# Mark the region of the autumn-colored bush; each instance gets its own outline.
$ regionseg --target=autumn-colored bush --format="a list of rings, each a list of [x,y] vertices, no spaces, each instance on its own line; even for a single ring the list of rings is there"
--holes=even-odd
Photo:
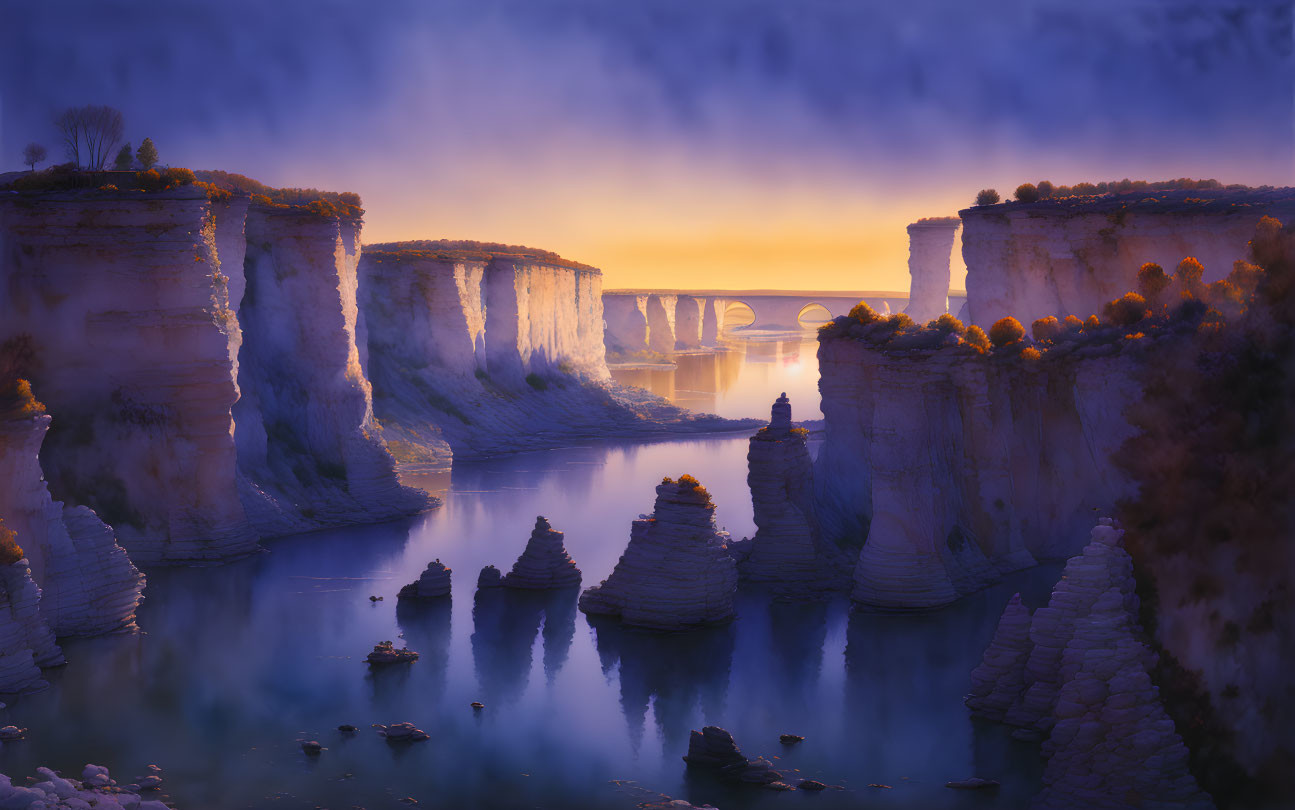
[[[230,200],[233,195],[231,191],[219,187],[213,184],[201,181],[195,181],[193,184],[205,191],[209,200],[213,202],[224,202]]]
[[[864,301],[860,301],[849,312],[847,316],[863,324],[870,324],[882,320],[882,316],[874,310]]]
[[[1031,332],[1033,339],[1037,342],[1050,342],[1059,337],[1062,332],[1061,322],[1054,316],[1048,316],[1034,321],[1031,328]]]
[[[1015,189],[1014,194],[1015,199],[1021,202],[1026,203],[1036,202],[1040,199],[1040,195],[1036,185],[1029,183],[1025,183],[1020,185]]]
[[[1040,198],[1048,198],[1052,196],[1055,190],[1054,184],[1046,180],[1042,180],[1035,186]]]
[[[964,342],[968,345],[983,353],[987,351],[991,348],[991,343],[989,338],[981,327],[973,324],[967,328],[963,338]]]
[[[1018,320],[1011,316],[1007,316],[996,321],[991,327],[988,334],[989,339],[995,347],[1006,346],[1021,341],[1025,336],[1025,329]]]
[[[682,474],[678,480],[678,484],[681,489],[690,490],[710,503],[711,497],[707,489],[693,476],[689,474]]]
[[[1204,287],[1202,280],[1204,269],[1201,263],[1193,257],[1186,257],[1178,265],[1176,269],[1174,279],[1182,296],[1200,299],[1204,297]]]
[[[1090,315],[1084,322],[1083,327],[1084,331],[1090,332],[1101,328],[1101,323],[1097,315]]]
[[[897,331],[912,328],[915,324],[911,317],[905,313],[899,312],[891,315],[885,319],[886,325]]]
[[[16,534],[5,526],[2,518],[0,518],[0,565],[11,565],[24,558],[25,554],[23,550],[16,541]]]
[[[1071,333],[1078,333],[1083,327],[1085,322],[1073,315],[1068,315],[1062,320],[1062,325],[1065,331]]]
[[[360,196],[352,192],[332,192],[306,188],[275,188],[240,174],[216,170],[199,170],[195,174],[198,180],[234,193],[249,195],[253,205],[279,209],[295,209],[310,215],[326,218],[341,218],[358,220],[364,213]]]
[[[1162,294],[1170,285],[1172,281],[1159,264],[1149,262],[1142,265],[1137,274],[1137,283],[1138,291],[1146,300],[1153,305],[1159,301]]]
[[[1000,197],[997,191],[993,189],[983,189],[976,194],[975,203],[976,206],[989,206],[994,205],[1000,202]]]
[[[930,322],[928,326],[947,334],[962,334],[965,330],[964,324],[956,317],[948,313],[940,315],[937,319]]]
[[[1109,302],[1103,307],[1103,316],[1106,322],[1122,327],[1131,326],[1141,321],[1149,315],[1146,298],[1134,292],[1129,292],[1120,298]]]
[[[1033,347],[1026,347],[1021,351],[1020,356],[1023,359],[1029,361],[1037,361],[1041,359],[1043,353]]]

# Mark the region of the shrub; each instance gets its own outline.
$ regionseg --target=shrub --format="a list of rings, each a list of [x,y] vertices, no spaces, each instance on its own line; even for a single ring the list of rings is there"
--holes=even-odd
[[[864,301],[861,301],[850,310],[848,316],[862,324],[870,324],[882,320],[882,316],[874,310]]]
[[[1134,292],[1128,292],[1121,298],[1108,302],[1103,309],[1103,315],[1107,322],[1120,327],[1131,326],[1141,321],[1149,315],[1146,299]]]
[[[953,333],[961,335],[965,330],[964,324],[957,318],[949,313],[941,314],[937,319],[930,322],[929,327],[940,331],[947,334]]]
[[[531,372],[525,376],[526,382],[533,388],[538,391],[543,391],[548,389],[548,382],[541,376],[535,372]]]
[[[1022,340],[1025,336],[1024,328],[1017,319],[1007,316],[996,321],[991,327],[988,334],[989,339],[995,347],[1001,347],[1013,344]]]
[[[1098,329],[1102,326],[1098,317],[1096,314],[1088,316],[1090,317],[1083,323],[1083,331],[1093,331]]]
[[[1028,183],[1024,183],[1017,187],[1014,192],[1015,199],[1024,203],[1030,203],[1038,201],[1041,197],[1038,189],[1034,184]]]
[[[5,526],[1,517],[0,520],[0,565],[12,565],[25,557],[23,550],[16,541],[16,534]]]
[[[1036,186],[1040,198],[1048,198],[1052,196],[1055,190],[1054,186],[1050,181],[1042,180]]]
[[[1137,274],[1137,282],[1138,290],[1148,302],[1156,302],[1164,291],[1171,284],[1171,280],[1159,264],[1149,262],[1142,265]]]
[[[1043,353],[1033,347],[1027,347],[1022,350],[1020,355],[1024,360],[1031,361],[1037,361],[1041,359]]]
[[[1000,197],[997,191],[993,189],[983,189],[976,194],[975,203],[976,206],[989,206],[994,205],[1000,202]]]
[[[689,474],[682,474],[678,480],[678,484],[681,489],[691,490],[697,495],[703,498],[706,503],[711,503],[711,497],[708,491],[696,478]]]
[[[905,313],[895,313],[886,318],[886,324],[895,331],[908,329],[914,326],[914,322],[910,316]]]
[[[1175,279],[1182,295],[1197,298],[1203,298],[1204,288],[1201,280],[1204,268],[1198,260],[1193,257],[1186,257],[1178,265],[1175,274]]]
[[[974,324],[968,327],[962,339],[970,346],[983,354],[990,349],[991,345],[989,338],[981,327]]]
[[[1048,317],[1038,319],[1033,322],[1031,330],[1033,338],[1036,342],[1050,342],[1059,337],[1062,331],[1061,322],[1054,316],[1046,316]]]
[[[1085,323],[1075,316],[1073,315],[1068,315],[1063,319],[1062,324],[1067,332],[1076,333],[1080,331]]]

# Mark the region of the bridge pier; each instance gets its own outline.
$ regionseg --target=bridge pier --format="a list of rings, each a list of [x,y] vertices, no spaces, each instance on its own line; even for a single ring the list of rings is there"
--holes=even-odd
[[[703,344],[703,310],[707,303],[706,299],[693,296],[680,295],[677,299],[675,322],[675,348],[684,350],[700,348]]]
[[[675,318],[677,303],[677,295],[653,294],[648,296],[646,311],[648,327],[647,347],[650,351],[668,354],[674,352],[676,343]]]

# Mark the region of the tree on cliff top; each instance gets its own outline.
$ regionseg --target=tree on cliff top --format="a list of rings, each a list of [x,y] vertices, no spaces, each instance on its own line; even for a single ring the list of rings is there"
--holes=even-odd
[[[1038,189],[1034,184],[1028,183],[1024,183],[1017,187],[1014,192],[1015,199],[1024,203],[1030,203],[1038,201],[1041,197]]]
[[[29,166],[33,173],[34,169],[36,163],[44,161],[47,156],[47,151],[45,147],[38,143],[33,142],[28,144],[23,151],[23,160],[24,164]]]
[[[1000,197],[997,191],[993,189],[983,189],[976,195],[975,202],[975,206],[988,206],[996,204],[1000,201]]]
[[[146,137],[141,144],[136,154],[136,158],[139,162],[144,170],[150,169],[158,162],[159,156],[156,148],[151,139]]]
[[[120,141],[124,130],[124,120],[121,111],[105,105],[88,105],[66,109],[53,120],[62,138],[69,158],[75,165],[94,170],[102,170],[109,156]],[[83,153],[86,161],[82,165]]]

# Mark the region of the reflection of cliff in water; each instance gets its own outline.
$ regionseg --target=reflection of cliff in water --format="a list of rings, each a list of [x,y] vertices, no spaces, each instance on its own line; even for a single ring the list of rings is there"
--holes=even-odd
[[[503,588],[478,590],[474,600],[471,644],[475,671],[485,700],[490,703],[508,704],[519,698],[527,687],[533,659],[532,650],[543,623],[543,661],[547,679],[551,681],[565,662],[574,636],[576,588],[551,591],[525,591]]]
[[[721,724],[724,719],[736,634],[732,624],[680,633],[652,633],[627,628],[614,618],[589,616],[588,620],[595,630],[595,641],[604,674],[609,675],[618,664],[622,711],[626,719],[633,747],[637,751],[641,745],[649,703],[662,736],[663,749],[668,752],[687,740],[691,729],[697,727],[696,712],[700,710],[703,724]]]

